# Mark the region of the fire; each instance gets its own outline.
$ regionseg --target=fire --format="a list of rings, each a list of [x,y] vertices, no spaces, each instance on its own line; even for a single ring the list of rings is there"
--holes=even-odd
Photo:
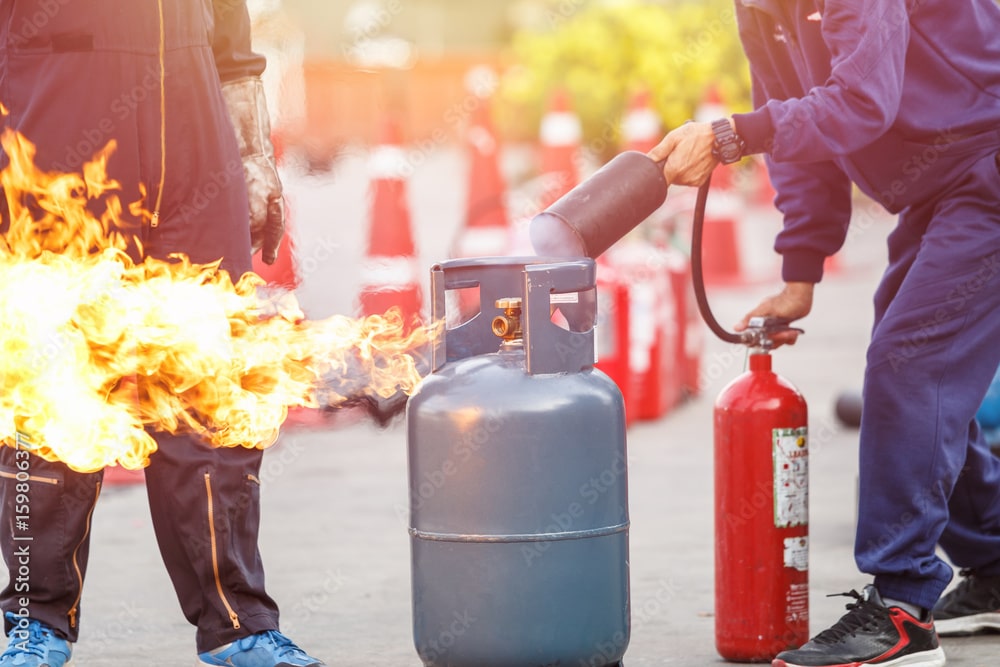
[[[29,447],[48,460],[59,460],[79,471],[94,471],[115,463],[131,469],[143,467],[157,447],[148,430],[199,432],[215,446],[266,447],[274,442],[289,408],[339,404],[364,395],[387,398],[401,391],[411,394],[421,380],[420,357],[439,329],[437,324],[414,328],[396,312],[359,319],[342,316],[308,321],[288,293],[279,298],[264,296],[260,277],[249,273],[235,282],[216,265],[196,265],[179,255],[169,262],[151,259],[136,264],[128,254],[129,239],[115,230],[124,226],[118,183],[107,176],[106,163],[115,147],[111,142],[76,174],[45,173],[34,167],[34,145],[9,128],[0,139],[10,163],[0,174],[9,210],[9,229],[0,250],[0,437],[7,446]],[[128,210],[141,218],[142,212],[133,204]]]

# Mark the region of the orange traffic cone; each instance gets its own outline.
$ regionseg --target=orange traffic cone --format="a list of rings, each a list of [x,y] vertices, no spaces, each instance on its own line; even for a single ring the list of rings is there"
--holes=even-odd
[[[381,144],[375,147],[369,158],[371,199],[369,236],[366,261],[362,267],[359,306],[362,315],[383,314],[393,307],[398,308],[407,324],[416,324],[421,318],[421,295],[417,274],[414,243],[408,205],[405,175],[406,157],[401,145],[400,132],[397,124],[388,119],[382,129]]]
[[[717,119],[725,117],[729,114],[727,106],[724,102],[721,93],[717,84],[710,84],[706,89],[703,98],[694,115],[694,120],[701,122],[710,122]]]
[[[744,270],[739,239],[739,224],[742,208],[734,188],[732,165],[719,165],[712,174],[712,190],[706,208],[703,242],[703,271],[706,284],[736,285],[743,281]],[[708,122],[728,117],[729,111],[723,100],[717,84],[707,86],[702,102],[695,111],[694,117],[697,122]]]
[[[623,120],[622,131],[625,149],[647,153],[660,142],[663,136],[662,123],[660,118],[651,105],[649,91],[643,88],[633,96],[628,110]]]
[[[739,236],[739,217],[742,211],[733,193],[724,190],[712,193],[707,204],[704,221],[702,257],[704,279],[707,284],[716,285],[736,285],[744,282],[744,269]]]
[[[452,257],[498,256],[506,254],[511,244],[511,231],[505,203],[505,185],[499,166],[499,147],[491,117],[491,107],[489,99],[479,99],[466,132],[469,161],[469,175],[464,226],[456,238],[452,251]]]
[[[541,157],[540,166],[544,184],[544,190],[541,196],[540,208],[545,209],[577,185],[579,180],[579,172],[577,164],[582,136],[582,127],[579,117],[572,111],[569,95],[562,89],[555,91],[551,99],[549,109],[542,120],[540,130]]]
[[[127,486],[140,484],[144,484],[145,479],[143,470],[135,470],[127,469],[117,466],[109,466],[105,468],[102,483],[105,488],[112,486]]]
[[[767,167],[763,157],[756,155],[752,157],[750,171],[752,180],[752,201],[756,206],[768,209],[773,209],[775,205],[776,192],[771,182]]]

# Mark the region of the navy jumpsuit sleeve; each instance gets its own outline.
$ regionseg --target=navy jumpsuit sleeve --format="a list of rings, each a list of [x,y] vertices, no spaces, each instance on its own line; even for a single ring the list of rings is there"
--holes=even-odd
[[[212,47],[221,82],[225,83],[247,77],[260,76],[265,68],[265,57],[252,51],[251,22],[245,3],[241,2],[236,3],[231,0],[213,0],[214,33],[212,40]]]
[[[787,282],[819,282],[822,277],[825,258],[839,250],[845,240],[851,215],[851,181],[838,164],[831,160],[805,163],[777,161],[765,154],[769,177],[776,192],[775,206],[783,215],[783,229],[776,237],[774,249],[782,256],[782,278]],[[774,69],[759,66],[756,58],[750,58],[750,66],[754,108],[764,114],[769,100],[786,100],[804,92],[801,87],[778,77]],[[740,35],[749,56],[762,51],[761,34],[749,16],[739,11]]]
[[[830,72],[826,84],[813,87],[800,97],[788,99],[769,99],[762,108],[744,117],[741,129],[749,145],[764,148],[778,162],[812,162],[840,157],[867,146],[883,135],[895,121],[900,105],[909,35],[908,0],[828,0],[824,5],[821,24],[822,38],[829,52]],[[802,38],[792,31],[783,35],[786,40],[794,41]]]

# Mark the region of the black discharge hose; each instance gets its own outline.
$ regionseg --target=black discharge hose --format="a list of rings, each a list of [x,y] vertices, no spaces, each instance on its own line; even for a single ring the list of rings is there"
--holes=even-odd
[[[701,315],[704,321],[715,335],[726,343],[747,343],[747,337],[738,333],[728,331],[722,327],[711,311],[706,294],[702,262],[702,255],[703,233],[707,200],[711,184],[711,174],[708,179],[698,188],[692,227],[691,254],[691,262],[692,280],[697,304]]]
[[[773,346],[771,339],[772,334],[788,331],[803,333],[802,329],[790,326],[791,319],[774,317],[756,317],[751,319],[748,328],[742,332],[731,332],[723,328],[714,316],[709,305],[705,288],[702,261],[703,234],[707,200],[711,183],[711,175],[698,189],[693,218],[691,246],[691,266],[693,286],[697,303],[701,316],[712,332],[724,342],[741,344],[756,348],[769,349]]]

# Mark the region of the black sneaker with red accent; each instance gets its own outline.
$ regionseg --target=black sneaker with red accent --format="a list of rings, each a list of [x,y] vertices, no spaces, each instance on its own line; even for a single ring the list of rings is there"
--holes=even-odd
[[[961,570],[960,575],[965,578],[955,588],[940,599],[933,610],[936,628],[940,636],[964,636],[986,632],[1000,632],[1000,576],[980,576],[970,570]]]
[[[883,665],[887,667],[942,667],[946,661],[931,619],[921,620],[899,607],[886,607],[874,586],[868,584],[860,595],[853,590],[843,595],[855,598],[856,602],[847,604],[848,612],[835,624],[812,639],[800,648],[782,652],[772,661],[772,667],[858,667]]]

